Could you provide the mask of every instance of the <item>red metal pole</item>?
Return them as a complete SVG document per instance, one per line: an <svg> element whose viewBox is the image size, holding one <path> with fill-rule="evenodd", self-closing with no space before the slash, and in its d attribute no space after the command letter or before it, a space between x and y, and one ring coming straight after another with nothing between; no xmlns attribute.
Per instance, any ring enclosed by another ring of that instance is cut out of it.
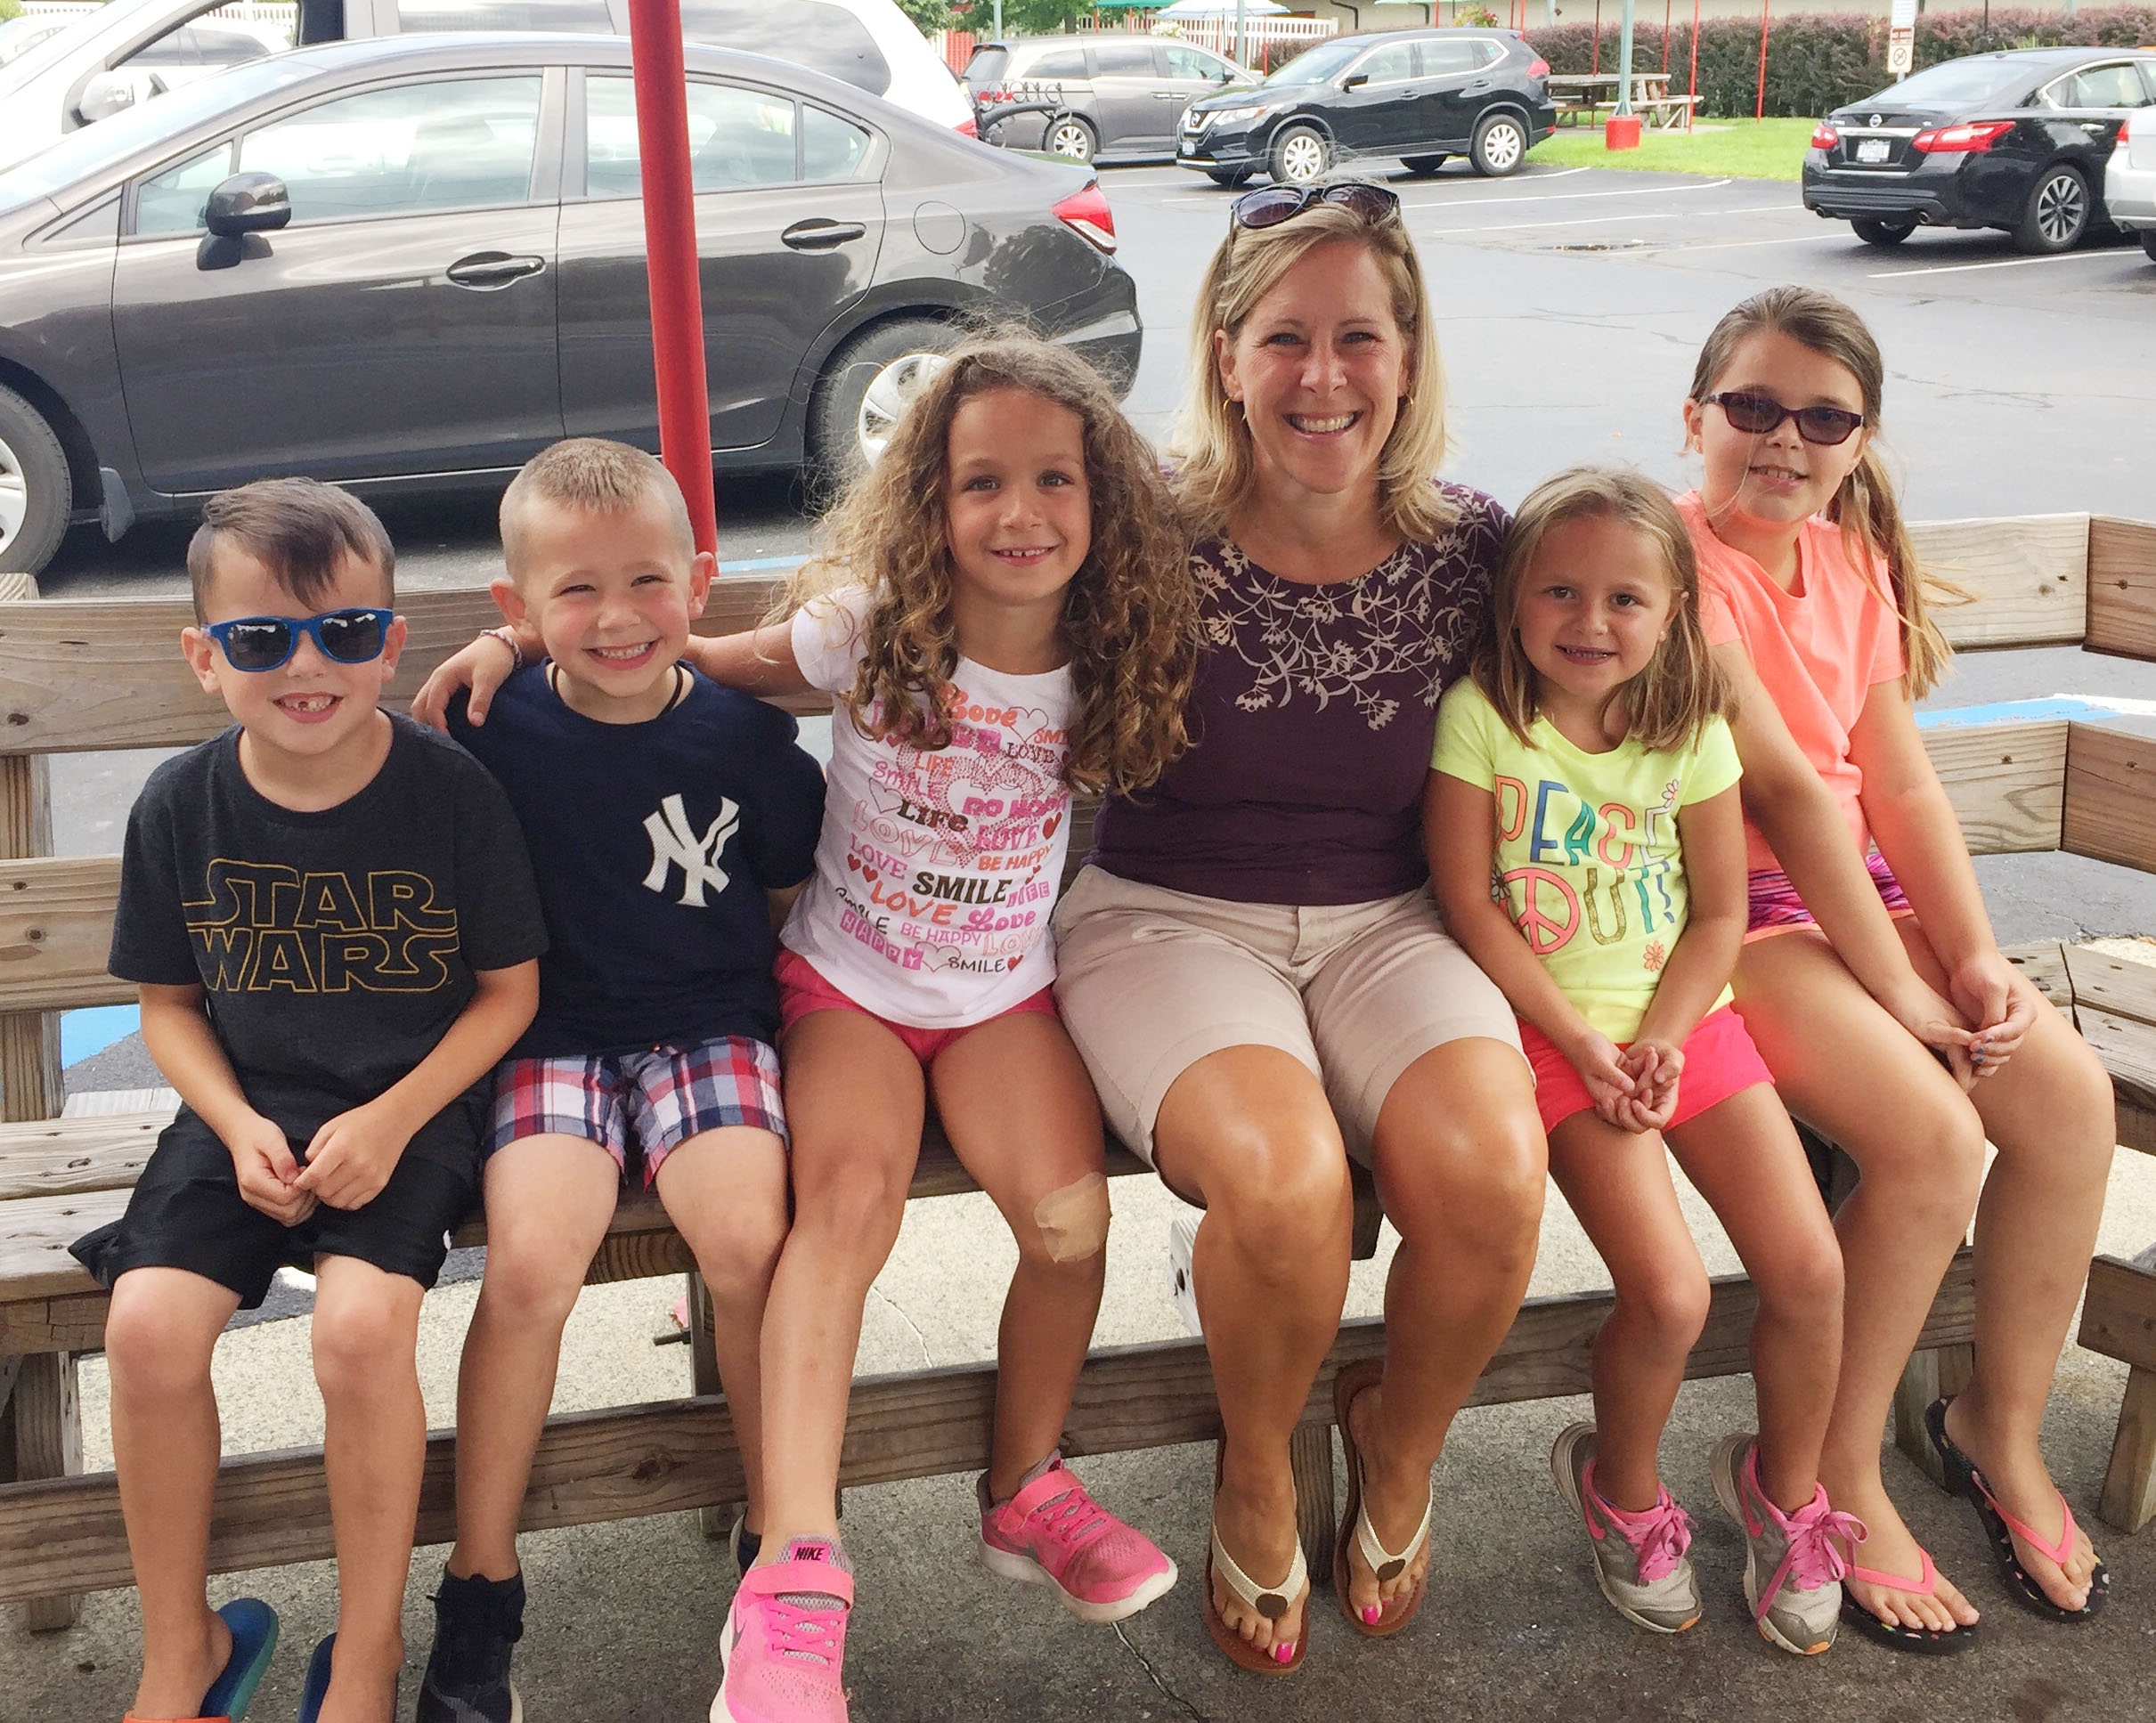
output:
<svg viewBox="0 0 2156 1723"><path fill-rule="evenodd" d="M1599 27L1601 0L1596 0L1596 4L1591 61L1591 75L1599 75ZM1593 114L1591 102L1591 119Z"/></svg>
<svg viewBox="0 0 2156 1723"><path fill-rule="evenodd" d="M1688 134L1692 130L1696 111L1697 84L1696 79L1698 38L1700 25L1700 0L1694 0L1694 11L1690 43L1690 65L1688 93L1694 100L1687 105L1686 129Z"/></svg>
<svg viewBox="0 0 2156 1723"><path fill-rule="evenodd" d="M1755 119L1763 119L1764 93L1764 81L1767 65L1768 45L1770 24L1770 11L1771 0L1762 0L1761 28L1761 41L1760 53Z"/></svg>
<svg viewBox="0 0 2156 1723"><path fill-rule="evenodd" d="M679 0L629 0L662 459L679 484L687 504L698 550L716 554L717 537L691 158L686 117L686 78Z"/></svg>
<svg viewBox="0 0 2156 1723"><path fill-rule="evenodd" d="M1661 69L1666 74L1669 67L1670 41L1669 43L1671 17L1673 0L1665 0L1665 17Z"/></svg>

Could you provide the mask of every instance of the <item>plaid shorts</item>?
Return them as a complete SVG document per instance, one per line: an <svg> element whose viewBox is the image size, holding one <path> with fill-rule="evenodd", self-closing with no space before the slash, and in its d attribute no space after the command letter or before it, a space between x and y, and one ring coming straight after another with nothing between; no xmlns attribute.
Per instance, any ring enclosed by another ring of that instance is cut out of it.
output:
<svg viewBox="0 0 2156 1723"><path fill-rule="evenodd" d="M684 1141L710 1130L744 1126L765 1130L786 1140L777 1053L766 1042L730 1036L680 1047L664 1046L622 1054L510 1059L497 1068L492 1130L485 1151L490 1155L521 1137L557 1134L590 1140L604 1146L627 1177L632 1144L641 1151L643 1184L648 1189L668 1154Z"/></svg>

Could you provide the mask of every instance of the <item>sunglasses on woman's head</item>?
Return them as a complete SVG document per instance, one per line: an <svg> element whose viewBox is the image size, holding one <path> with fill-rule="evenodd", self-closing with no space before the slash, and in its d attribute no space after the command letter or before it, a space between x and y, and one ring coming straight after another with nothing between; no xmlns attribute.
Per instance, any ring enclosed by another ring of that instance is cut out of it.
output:
<svg viewBox="0 0 2156 1723"><path fill-rule="evenodd" d="M1825 446L1840 445L1865 423L1865 415L1830 406L1787 407L1766 394L1740 391L1718 393L1704 397L1705 402L1720 405L1733 429L1747 435L1762 435L1771 433L1786 419L1794 419L1799 436L1806 443Z"/></svg>
<svg viewBox="0 0 2156 1723"><path fill-rule="evenodd" d="M1270 186L1242 194L1231 207L1233 226L1257 231L1281 224L1318 202L1346 208L1371 225L1397 215L1400 205L1396 194L1386 187L1367 182L1348 181L1302 187Z"/></svg>
<svg viewBox="0 0 2156 1723"><path fill-rule="evenodd" d="M233 669L252 673L273 671L290 662L302 635L309 637L324 657L340 664L355 665L378 660L385 650L386 633L395 614L388 608L340 608L309 618L251 617L208 624L202 630L216 641Z"/></svg>

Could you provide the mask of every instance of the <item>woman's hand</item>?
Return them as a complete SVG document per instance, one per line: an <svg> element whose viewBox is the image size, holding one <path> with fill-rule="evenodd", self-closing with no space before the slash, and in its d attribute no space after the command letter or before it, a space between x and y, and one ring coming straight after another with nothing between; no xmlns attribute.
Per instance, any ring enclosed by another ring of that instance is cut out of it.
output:
<svg viewBox="0 0 2156 1723"><path fill-rule="evenodd" d="M468 719L474 727L483 726L492 695L516 668L516 654L500 636L487 630L435 669L419 692L411 707L411 717L445 733L448 706L458 690L468 688Z"/></svg>
<svg viewBox="0 0 2156 1723"><path fill-rule="evenodd" d="M1980 1069L1971 1052L1975 1036L1965 1027L1955 1006L1913 975L1907 986L1879 1001L1910 1034L1945 1060L1950 1071L1965 1091L1973 1085Z"/></svg>
<svg viewBox="0 0 2156 1723"><path fill-rule="evenodd" d="M2014 968L1995 947L1976 952L1956 965L1948 979L1951 1001L1974 1028L1970 1044L1970 1061L1979 1077L1993 1077L2005 1064L2035 1020L2039 996L2026 977Z"/></svg>

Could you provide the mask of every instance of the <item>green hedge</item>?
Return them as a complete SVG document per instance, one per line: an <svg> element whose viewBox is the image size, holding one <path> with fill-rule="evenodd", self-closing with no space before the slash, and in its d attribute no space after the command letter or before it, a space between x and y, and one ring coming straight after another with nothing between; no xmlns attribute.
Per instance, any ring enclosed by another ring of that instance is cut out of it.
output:
<svg viewBox="0 0 2156 1723"><path fill-rule="evenodd" d="M1816 117L1881 90L1892 81L1884 69L1886 20L1845 13L1777 19L1768 38L1764 111L1770 116ZM1916 20L1916 63L1919 68L1965 55L2004 49L2059 45L2127 46L2156 41L2156 4L2094 8L2073 14L2002 7L1968 10L1923 14ZM1726 117L1753 115L1759 87L1760 28L1758 20L1723 18L1703 20L1698 33L1698 88L1704 114ZM1634 69L1670 69L1673 93L1689 88L1692 27L1688 20L1668 29L1666 50L1663 26L1639 21L1634 28ZM1594 26L1569 24L1526 31L1526 39L1558 73L1588 73L1597 62ZM1621 30L1606 20L1600 31L1599 69L1615 69L1620 52Z"/></svg>

